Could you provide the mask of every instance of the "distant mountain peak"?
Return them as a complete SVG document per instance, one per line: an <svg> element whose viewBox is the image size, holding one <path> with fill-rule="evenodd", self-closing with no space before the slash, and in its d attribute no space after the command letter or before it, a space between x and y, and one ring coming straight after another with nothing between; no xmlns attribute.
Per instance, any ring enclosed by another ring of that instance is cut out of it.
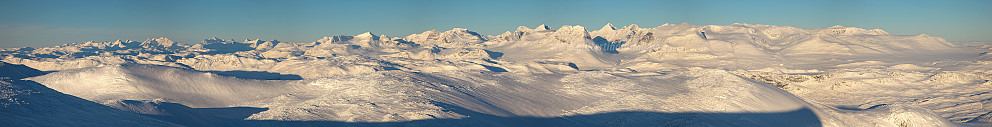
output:
<svg viewBox="0 0 992 127"><path fill-rule="evenodd" d="M450 31L467 31L467 29L465 28L454 28Z"/></svg>
<svg viewBox="0 0 992 127"><path fill-rule="evenodd" d="M142 42L142 45L152 46L156 46L169 47L176 46L177 44L177 43L165 37L160 37L158 38L149 38Z"/></svg>
<svg viewBox="0 0 992 127"><path fill-rule="evenodd" d="M527 26L520 26L515 30L519 32L520 31L527 31L532 29L525 27Z"/></svg>
<svg viewBox="0 0 992 127"><path fill-rule="evenodd" d="M615 26L613 24L609 23L607 24L600 29L601 30L616 30Z"/></svg>
<svg viewBox="0 0 992 127"><path fill-rule="evenodd" d="M552 28L544 24L541 25L534 29L537 30L542 31L549 30L553 30Z"/></svg>
<svg viewBox="0 0 992 127"><path fill-rule="evenodd" d="M413 34L405 37L403 40L415 42L424 44L433 45L441 45L442 47L459 46L463 44L455 42L475 43L484 41L484 38L476 32L470 31L465 28L451 28L453 29L443 32L439 32L435 30L430 31L426 31L422 33L418 34ZM524 27L520 27L517 31L532 31Z"/></svg>
<svg viewBox="0 0 992 127"><path fill-rule="evenodd" d="M370 32L366 32L355 36L356 37L366 37L374 38L378 37Z"/></svg>
<svg viewBox="0 0 992 127"><path fill-rule="evenodd" d="M632 24L629 26L627 26L622 29L639 29L639 26L636 24Z"/></svg>
<svg viewBox="0 0 992 127"><path fill-rule="evenodd" d="M208 40L223 40L217 37L213 37L209 39L205 39Z"/></svg>

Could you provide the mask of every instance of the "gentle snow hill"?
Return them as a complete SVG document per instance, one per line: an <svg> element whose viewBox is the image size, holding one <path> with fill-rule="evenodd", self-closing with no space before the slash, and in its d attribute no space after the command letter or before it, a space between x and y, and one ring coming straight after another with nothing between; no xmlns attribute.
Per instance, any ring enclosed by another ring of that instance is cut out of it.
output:
<svg viewBox="0 0 992 127"><path fill-rule="evenodd" d="M0 123L4 126L179 126L179 125L158 120L123 111L112 108L53 90L42 85L32 81L16 80L4 80L0 82Z"/></svg>
<svg viewBox="0 0 992 127"><path fill-rule="evenodd" d="M214 74L183 69L152 65L130 64L118 65L62 71L31 78L30 80L45 83L50 88L82 98L101 103L109 101L130 100L151 100L160 99L200 108L213 107L230 107L237 103L277 96L288 91L292 91L296 87L283 85L287 81L275 80L271 81L259 80L246 80Z"/></svg>
<svg viewBox="0 0 992 127"><path fill-rule="evenodd" d="M43 76L30 78L59 91L117 107L146 107L151 104L122 103L123 100L149 100L173 102L194 107L256 107L269 109L251 115L243 119L269 124L277 124L281 121L328 121L303 124L308 125L339 125L343 122L354 122L372 125L391 123L419 125L515 126L548 123L555 125L599 126L604 125L675 125L748 126L807 126L811 125L854 126L877 124L894 125L901 124L947 126L951 124L927 112L911 108L885 107L862 111L837 109L808 103L773 86L742 78L722 70L691 69L676 72L631 74L593 71L587 72L551 74L529 73L505 73L462 71L427 73L415 73L400 71L390 71L338 76L296 81L263 81L239 79L162 66L138 65L121 65L57 72ZM159 115L159 112L191 112L195 109L162 109L152 108L123 108L134 112ZM425 123L420 121L451 119L459 122ZM906 123L906 119L927 119L932 121L917 123ZM639 116L625 120L622 116ZM792 119L787 122L781 119Z"/></svg>
<svg viewBox="0 0 992 127"><path fill-rule="evenodd" d="M947 71L936 73L925 73L903 69L910 65L903 64L890 67L895 69L876 68L858 68L845 71L832 72L816 75L794 75L754 72L735 72L743 76L773 84L802 98L807 101L858 109L864 109L884 105L915 105L932 111L955 122L981 121L988 122L991 121L978 119L980 116L992 113L988 108L983 108L985 104L992 103L992 94L988 94L992 89L987 86L992 84L992 75L963 71Z"/></svg>

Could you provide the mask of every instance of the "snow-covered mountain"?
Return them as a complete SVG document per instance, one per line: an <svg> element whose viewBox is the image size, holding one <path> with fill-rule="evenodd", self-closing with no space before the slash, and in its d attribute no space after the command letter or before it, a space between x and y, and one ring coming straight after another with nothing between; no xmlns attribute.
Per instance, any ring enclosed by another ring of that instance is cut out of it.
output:
<svg viewBox="0 0 992 127"><path fill-rule="evenodd" d="M170 62L210 55L229 54L256 59L266 59L281 60L285 59L328 58L343 56L354 56L429 59L456 59L465 58L482 59L489 58L511 62L574 63L583 69L600 70L610 70L620 68L637 69L639 64L680 63L686 60L716 61L702 64L736 62L731 59L759 59L797 57L808 58L823 58L817 56L840 57L856 57L868 55L892 55L917 53L954 51L955 47L941 38L924 35L890 35L884 31L838 26L821 29L802 29L793 27L744 24L696 26L683 23L678 25L664 25L653 28L641 28L635 24L618 29L609 24L598 30L590 32L583 26L564 26L556 30L543 25L533 29L522 26L515 31L493 36L484 37L466 29L458 28L443 32L433 30L400 38L396 38L368 33L352 36L345 35L325 37L311 43L288 43L276 41L246 40L242 42L212 38L188 47L171 41L166 38L150 38L144 42L126 41L78 43L52 47L5 49L3 55L5 62L27 65L42 70L59 70L88 67L104 64ZM734 67L741 69L758 69L766 67ZM698 63L684 63L677 65L686 66ZM98 55L102 58L88 58ZM777 62L785 62L780 60L770 60ZM708 65L713 67L722 65Z"/></svg>
<svg viewBox="0 0 992 127"><path fill-rule="evenodd" d="M86 42L39 48L13 48L0 50L0 65L8 99L28 98L73 99L69 97L50 98L48 94L63 93L90 101L85 107L118 109L95 119L109 120L134 117L131 121L158 120L162 125L175 124L190 126L346 126L350 125L391 126L397 125L416 126L604 126L609 125L646 126L664 125L761 126L931 126L988 125L991 109L981 108L983 104L992 103L991 88L987 88L992 72L987 48L976 46L956 46L940 38L926 35L892 35L884 31L838 26L820 29L804 29L787 26L744 24L696 26L684 23L647 28L631 25L618 28L611 23L592 31L583 26L563 26L556 29L546 25L530 28L523 26L499 35L482 35L463 28L444 31L433 30L400 38L369 33L323 37L308 43L269 41L254 39L240 41L211 38L196 44L178 43L163 37L138 41ZM28 87L35 91L56 90L43 95L17 93ZM30 111L21 107L5 106L4 110ZM19 117L24 114L6 114L2 117ZM41 119L31 114L23 119ZM17 122L24 125L35 124L31 122Z"/></svg>
<svg viewBox="0 0 992 127"><path fill-rule="evenodd" d="M649 125L661 123L641 122L637 120L672 121L680 117L695 116L694 121L675 121L679 124L694 124L724 126L806 126L823 120L850 121L857 119L844 117L836 118L818 118L817 112L824 112L794 96L773 86L752 81L721 70L690 70L667 74L650 73L631 78L631 74L613 74L605 72L585 72L570 74L503 73L483 72L459 72L413 73L401 71L389 71L294 81L264 81L234 78L190 70L150 65L120 65L58 72L30 79L62 92L109 105L122 104L126 107L139 107L145 103L127 103L126 100L151 100L172 102L196 108L243 107L269 108L268 110L256 113L245 119L252 120L371 122L389 122L438 119L462 119L474 117L529 117L548 118L578 116L603 113L628 111L672 113L662 115L640 114L647 118L616 121L621 123L608 123L614 119L587 118L575 120L567 119L549 119L544 121L553 122L564 121L592 125L622 124L627 125ZM885 122L888 117L922 119L934 119L929 116L897 116L863 119L857 123ZM124 110L156 115L171 111L152 107L153 111L146 108L128 108ZM475 119L465 122L482 123L496 122L501 119ZM767 115L746 120L733 118L760 114ZM708 112L732 112L740 115L718 114L704 114ZM781 122L780 119L793 119L797 121ZM517 124L504 123L509 127ZM630 115L640 113L624 113Z"/></svg>
<svg viewBox="0 0 992 127"><path fill-rule="evenodd" d="M32 81L19 80L22 78L33 76L42 75L46 73L20 65L11 65L0 61L0 72L4 72L0 77L0 97L0 122L7 126L180 126L177 124L163 121L116 109L54 90L42 84Z"/></svg>

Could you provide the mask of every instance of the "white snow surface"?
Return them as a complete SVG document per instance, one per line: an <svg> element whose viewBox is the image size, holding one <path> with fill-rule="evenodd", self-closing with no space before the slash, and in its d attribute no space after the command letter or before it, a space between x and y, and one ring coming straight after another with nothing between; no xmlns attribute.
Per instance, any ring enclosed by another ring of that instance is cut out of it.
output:
<svg viewBox="0 0 992 127"><path fill-rule="evenodd" d="M0 122L4 126L180 126L180 125L163 121L116 109L86 100L54 90L36 82L32 81L19 80L22 78L44 74L45 73L23 66L13 65L0 62L0 72L4 72L0 77L0 112Z"/></svg>
<svg viewBox="0 0 992 127"><path fill-rule="evenodd" d="M891 35L884 31L841 26L819 29L804 29L787 26L744 24L696 26L684 23L647 28L632 25L616 28L611 23L591 32L584 26L563 26L555 29L543 24L533 29L523 26L499 35L484 36L463 28L441 31L433 30L400 38L370 33L324 37L309 43L254 40L237 41L214 38L190 45L163 38L150 38L143 42L125 41L75 43L43 48L13 48L0 50L0 59L7 86L19 87L20 82L36 82L56 91L125 111L132 115L106 116L106 119L150 118L187 126L566 126L679 126L692 125L715 126L987 126L992 120L991 95L992 58L987 47L980 44L954 45L941 38L924 35ZM10 100L36 96L3 96ZM5 95L18 93L8 90Z"/></svg>

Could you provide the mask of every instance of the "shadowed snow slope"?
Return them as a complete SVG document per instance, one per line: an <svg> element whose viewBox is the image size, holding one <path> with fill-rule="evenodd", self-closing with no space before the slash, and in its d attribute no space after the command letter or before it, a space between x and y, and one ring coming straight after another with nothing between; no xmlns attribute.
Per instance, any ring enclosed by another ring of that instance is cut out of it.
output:
<svg viewBox="0 0 992 127"><path fill-rule="evenodd" d="M195 107L226 107L235 103L276 96L295 88L291 86L283 86L283 81L244 80L215 74L154 65L126 64L63 71L32 78L32 80L45 83L49 87L56 90L93 101L100 102L122 99L135 100L146 100L163 99L176 102Z"/></svg>
<svg viewBox="0 0 992 127"><path fill-rule="evenodd" d="M69 95L63 94L32 81L14 80L5 80L0 82L0 122L5 126L178 126L178 125L122 111Z"/></svg>
<svg viewBox="0 0 992 127"><path fill-rule="evenodd" d="M46 73L41 71L22 65L11 64L4 62L0 62L0 72L5 72L1 74L0 73L0 78L2 78L2 80L15 79L20 79L30 77L37 76L45 74Z"/></svg>
<svg viewBox="0 0 992 127"><path fill-rule="evenodd" d="M0 62L0 82L0 122L4 126L179 126L174 124L149 118L115 109L53 90L33 81L28 81L20 80L21 78L35 76L44 74L44 72L32 69L22 65L16 65Z"/></svg>

